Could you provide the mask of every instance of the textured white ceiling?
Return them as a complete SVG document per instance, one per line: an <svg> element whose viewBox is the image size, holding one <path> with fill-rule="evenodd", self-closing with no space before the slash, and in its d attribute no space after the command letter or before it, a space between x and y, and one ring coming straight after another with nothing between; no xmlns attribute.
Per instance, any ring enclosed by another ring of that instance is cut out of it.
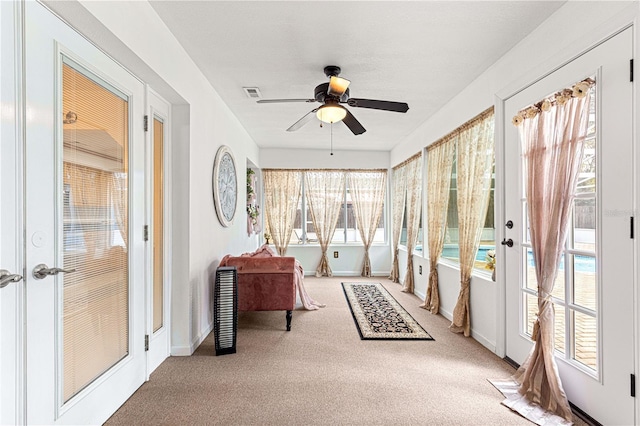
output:
<svg viewBox="0 0 640 426"><path fill-rule="evenodd" d="M296 132L285 132L287 128L320 103L258 104L244 94L243 87L259 87L264 98L313 98L314 86L327 81L322 69L328 64L342 67L342 77L351 80L351 97L408 102L410 109L406 114L356 108L349 109L368 131L356 137L341 123L334 124L333 131L334 149L389 150L421 124L562 5L565 1L366 1L344 2L310 1L150 1L150 3L213 85L258 145L267 148L328 148L331 130L329 124L321 128L315 119Z"/></svg>

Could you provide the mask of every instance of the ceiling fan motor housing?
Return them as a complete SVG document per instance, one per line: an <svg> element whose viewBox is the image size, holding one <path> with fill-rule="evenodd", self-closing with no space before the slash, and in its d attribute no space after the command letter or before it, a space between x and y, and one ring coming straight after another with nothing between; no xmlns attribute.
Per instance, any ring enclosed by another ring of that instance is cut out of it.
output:
<svg viewBox="0 0 640 426"><path fill-rule="evenodd" d="M346 102L349 98L349 88L347 88L343 95L339 97L335 96L328 95L329 83L323 83L317 86L314 90L314 96L315 100L322 103L329 99L332 99L338 102L342 102L342 103Z"/></svg>
<svg viewBox="0 0 640 426"><path fill-rule="evenodd" d="M341 73L341 68L338 66L333 65L329 65L324 68L324 72L327 77L337 76Z"/></svg>

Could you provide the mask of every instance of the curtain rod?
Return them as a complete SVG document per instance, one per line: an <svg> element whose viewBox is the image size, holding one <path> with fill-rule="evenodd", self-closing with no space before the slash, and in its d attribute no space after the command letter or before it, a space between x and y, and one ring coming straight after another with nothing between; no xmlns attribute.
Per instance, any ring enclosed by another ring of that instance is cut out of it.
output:
<svg viewBox="0 0 640 426"><path fill-rule="evenodd" d="M261 170L264 172L267 171L275 171L279 172L283 171L294 172L315 172L319 171L336 172L387 172L387 169L281 169L266 168Z"/></svg>
<svg viewBox="0 0 640 426"><path fill-rule="evenodd" d="M468 129L489 116L494 113L494 107L492 106L487 109L471 119L466 122L451 132L426 147L428 151L429 150L433 149L440 145L449 141L463 131Z"/></svg>
<svg viewBox="0 0 640 426"><path fill-rule="evenodd" d="M400 167L401 167L418 158L422 156L422 151L421 151L417 153L408 158L402 162L393 167L393 170L395 170Z"/></svg>

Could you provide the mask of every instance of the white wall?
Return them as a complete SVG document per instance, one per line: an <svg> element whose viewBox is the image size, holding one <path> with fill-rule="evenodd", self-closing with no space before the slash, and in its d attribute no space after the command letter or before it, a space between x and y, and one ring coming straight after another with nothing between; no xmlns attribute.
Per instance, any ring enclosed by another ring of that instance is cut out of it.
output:
<svg viewBox="0 0 640 426"><path fill-rule="evenodd" d="M629 24L638 12L638 2L568 2L500 59L390 152L390 164L397 164L440 138L494 104L497 98L505 98L550 72ZM504 285L499 259L504 257L504 248L498 244L497 248L498 270L498 282L493 282L485 276L476 274L472 277L470 303L472 336L485 346L502 356L504 352ZM441 313L450 320L456 302L459 289L459 268L440 263L438 269L440 284ZM503 161L499 135L503 120L498 109L496 119L496 225L505 221L502 212L503 194L500 189L503 184L501 165ZM415 294L425 296L427 278L417 278ZM421 264L428 270L428 260L420 255L413 255L414 271ZM401 278L403 282L406 269L406 251L401 251ZM496 230L496 240L500 242L505 232L499 225Z"/></svg>
<svg viewBox="0 0 640 426"><path fill-rule="evenodd" d="M172 355L190 355L212 329L212 287L216 268L221 258L228 253L236 254L256 249L257 237L247 237L245 208L246 190L244 179L248 157L255 163L259 156L259 149L207 80L147 2L119 2L117 8L110 2L89 2L81 3L105 27L162 80L171 89L168 94L163 83L155 90L170 98L177 93L186 105L175 108L173 124L172 168L174 173L172 180L174 198L172 202L174 213L172 299ZM229 146L235 158L239 181L239 191L236 218L231 227L223 228L217 219L212 196L212 170L216 152L222 144ZM111 53L126 66L137 66L127 55L121 56Z"/></svg>
<svg viewBox="0 0 640 426"><path fill-rule="evenodd" d="M472 337L491 350L495 352L496 330L495 302L490 298L495 297L497 284L491 280L488 272L476 272L472 275L470 297L472 332ZM449 320L453 319L453 312L460 290L460 272L459 267L450 262L448 264L438 263L439 282L440 314ZM418 251L412 256L414 275L414 294L424 302L426 295L430 268L429 259L424 257ZM407 269L407 253L406 248L400 246L399 253L400 283L404 282ZM422 273L419 272L422 265Z"/></svg>
<svg viewBox="0 0 640 426"><path fill-rule="evenodd" d="M361 245L337 244L331 244L328 248L329 265L333 272L334 276L360 276L364 257L364 247ZM288 246L286 255L296 257L300 262L304 269L306 275L314 275L321 258L321 248L317 245L298 245L292 244ZM372 267L372 274L375 276L389 276L391 267L390 249L388 244L377 244L370 247L369 254ZM338 258L333 257L336 250L338 253Z"/></svg>

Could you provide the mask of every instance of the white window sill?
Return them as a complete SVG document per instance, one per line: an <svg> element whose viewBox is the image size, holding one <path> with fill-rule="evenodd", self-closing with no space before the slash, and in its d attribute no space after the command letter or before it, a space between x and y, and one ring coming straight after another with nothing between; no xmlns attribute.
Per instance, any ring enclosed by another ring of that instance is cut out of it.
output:
<svg viewBox="0 0 640 426"><path fill-rule="evenodd" d="M492 270L476 268L472 269L472 277L475 276L492 282ZM458 262L444 258L439 258L438 264L442 265L455 270L460 271L460 266L459 262ZM424 252L414 250L413 255L417 255L422 257L427 261L430 259L426 256L422 256ZM406 253L407 251L406 246L399 245L399 250Z"/></svg>

